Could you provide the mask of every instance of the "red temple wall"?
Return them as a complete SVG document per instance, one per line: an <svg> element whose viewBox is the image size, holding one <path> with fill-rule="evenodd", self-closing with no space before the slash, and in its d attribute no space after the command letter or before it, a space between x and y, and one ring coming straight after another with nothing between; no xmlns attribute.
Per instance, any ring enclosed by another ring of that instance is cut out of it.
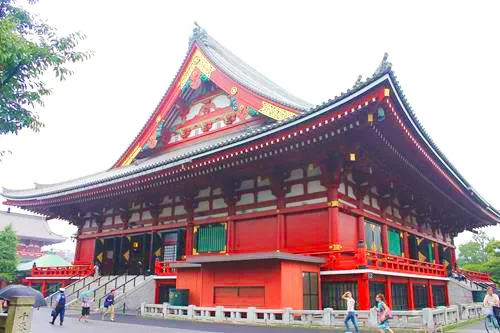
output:
<svg viewBox="0 0 500 333"><path fill-rule="evenodd" d="M291 307L300 310L303 306L302 272L319 272L319 265L275 260L260 260L259 261L233 262L204 264L202 269L179 269L177 279L177 289L189 289L189 303L202 306L221 306L242 307L255 306L265 308L276 308Z"/></svg>
<svg viewBox="0 0 500 333"><path fill-rule="evenodd" d="M319 210L286 215L285 226L285 248L295 248L299 247L328 245L328 211L325 209Z"/></svg>
<svg viewBox="0 0 500 333"><path fill-rule="evenodd" d="M235 235L234 248L234 252L270 251L277 249L277 221L275 217L266 217L264 218L258 218L251 220L243 220L234 223Z"/></svg>
<svg viewBox="0 0 500 333"><path fill-rule="evenodd" d="M338 238L344 249L356 249L359 237L358 232L357 222L357 218L351 215L340 212L339 215L339 222L337 225L337 229L336 231L339 236Z"/></svg>
<svg viewBox="0 0 500 333"><path fill-rule="evenodd" d="M77 248L77 250L75 254L75 262L82 262L93 263L94 259L94 252L95 240L93 239L81 239L77 241L79 242L79 244Z"/></svg>
<svg viewBox="0 0 500 333"><path fill-rule="evenodd" d="M303 298L303 285L302 272L317 272L319 277L319 265L289 261L281 261L281 285L282 305L288 307L295 309L303 309L304 305ZM318 280L318 294L321 298L321 288ZM319 298L319 305L321 304L321 300Z"/></svg>

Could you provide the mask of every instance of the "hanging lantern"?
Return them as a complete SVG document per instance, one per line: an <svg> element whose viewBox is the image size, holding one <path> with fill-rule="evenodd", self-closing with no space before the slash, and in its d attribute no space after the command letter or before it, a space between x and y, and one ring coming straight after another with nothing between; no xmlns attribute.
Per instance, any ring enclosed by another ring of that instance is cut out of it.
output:
<svg viewBox="0 0 500 333"><path fill-rule="evenodd" d="M379 107L377 111L377 121L380 122L384 121L385 119L385 110L381 107Z"/></svg>
<svg viewBox="0 0 500 333"><path fill-rule="evenodd" d="M349 154L349 161L353 162L357 160L357 156L356 153L352 152Z"/></svg>

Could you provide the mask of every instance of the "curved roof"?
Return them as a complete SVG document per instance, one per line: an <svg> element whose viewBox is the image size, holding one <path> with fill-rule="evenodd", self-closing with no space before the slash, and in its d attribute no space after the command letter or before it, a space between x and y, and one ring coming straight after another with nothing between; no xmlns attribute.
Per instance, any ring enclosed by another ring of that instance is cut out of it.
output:
<svg viewBox="0 0 500 333"><path fill-rule="evenodd" d="M63 183L26 190L10 190L4 189L3 195L9 199L9 203L21 205L23 200L42 199L57 197L63 195L103 186L149 174L158 171L174 167L198 158L253 141L307 121L332 109L348 102L377 85L388 84L396 91L396 97L400 103L405 117L415 132L442 169L450 176L471 200L494 216L495 222L500 222L500 213L481 197L448 160L435 144L416 117L401 88L386 56L373 75L362 82L358 80L354 86L333 99L311 108L285 120L260 127L249 128L244 132L231 135L209 142L193 146L186 150L163 154L153 158L142 161L137 164L111 170ZM252 69L247 75L243 73L232 64L240 61L207 35L204 31L195 29L195 33L192 39L192 43L198 43L204 52L211 53L214 61L218 62L219 66L231 66L233 71L226 70L234 75L242 75L236 79L246 81L249 86L262 84L269 95L274 88L274 83L265 80ZM279 92L274 98L288 98L288 102L293 102L286 93ZM224 58L229 63L224 63Z"/></svg>
<svg viewBox="0 0 500 333"><path fill-rule="evenodd" d="M0 230L11 224L18 238L23 239L31 239L45 242L48 244L54 244L66 241L66 237L53 233L50 229L45 217L43 217L32 215L15 213L0 211Z"/></svg>

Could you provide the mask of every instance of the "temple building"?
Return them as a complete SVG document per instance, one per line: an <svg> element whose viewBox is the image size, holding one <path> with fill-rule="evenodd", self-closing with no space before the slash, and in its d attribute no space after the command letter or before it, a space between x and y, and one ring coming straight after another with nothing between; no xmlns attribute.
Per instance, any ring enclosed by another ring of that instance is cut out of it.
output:
<svg viewBox="0 0 500 333"><path fill-rule="evenodd" d="M52 218L64 219L78 227L75 264L90 265L97 264L104 275L154 274L157 302L164 302L169 288L188 289L189 304L208 306L313 309L328 307L345 308L340 296L347 290L352 291L361 309L369 308L377 292L384 292L392 309L415 309L449 304L448 286L450 273L456 269L454 238L458 233L500 223L500 213L488 204L460 174L434 143L412 110L386 57L367 80L358 79L353 87L320 105L313 105L293 96L246 64L200 28L196 26L184 61L172 83L140 132L110 169L93 175L50 185L38 185L32 189L2 191L7 203Z"/></svg>
<svg viewBox="0 0 500 333"><path fill-rule="evenodd" d="M17 251L20 261L23 262L31 261L37 258L41 257L45 254L42 250L42 247L59 243L66 241L66 238L60 235L53 233L50 228L45 217L39 216L0 211L0 229L3 229L9 225L11 225L17 236L18 240Z"/></svg>

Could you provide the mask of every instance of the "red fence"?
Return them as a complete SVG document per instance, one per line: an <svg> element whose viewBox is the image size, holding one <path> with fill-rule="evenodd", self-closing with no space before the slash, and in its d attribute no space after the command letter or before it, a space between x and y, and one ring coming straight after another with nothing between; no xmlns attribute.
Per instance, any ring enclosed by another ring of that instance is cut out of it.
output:
<svg viewBox="0 0 500 333"><path fill-rule="evenodd" d="M88 265L59 266L45 267L33 267L31 273L31 277L41 277L39 278L48 277L82 277L86 276L91 275L94 271L93 265L86 264Z"/></svg>
<svg viewBox="0 0 500 333"><path fill-rule="evenodd" d="M176 269L171 267L170 264L174 263L172 262L168 262L156 261L155 264L155 275L162 276L167 276L176 275Z"/></svg>
<svg viewBox="0 0 500 333"><path fill-rule="evenodd" d="M487 273L485 273L473 271L462 269L457 269L457 273L464 275L467 279L472 280L488 282L491 282L491 278L489 274Z"/></svg>
<svg viewBox="0 0 500 333"><path fill-rule="evenodd" d="M362 268L375 269L403 273L429 275L433 276L446 277L447 275L446 267L441 264L431 263L377 252L364 249L350 250L331 251L328 256L323 268L335 270L357 269Z"/></svg>

